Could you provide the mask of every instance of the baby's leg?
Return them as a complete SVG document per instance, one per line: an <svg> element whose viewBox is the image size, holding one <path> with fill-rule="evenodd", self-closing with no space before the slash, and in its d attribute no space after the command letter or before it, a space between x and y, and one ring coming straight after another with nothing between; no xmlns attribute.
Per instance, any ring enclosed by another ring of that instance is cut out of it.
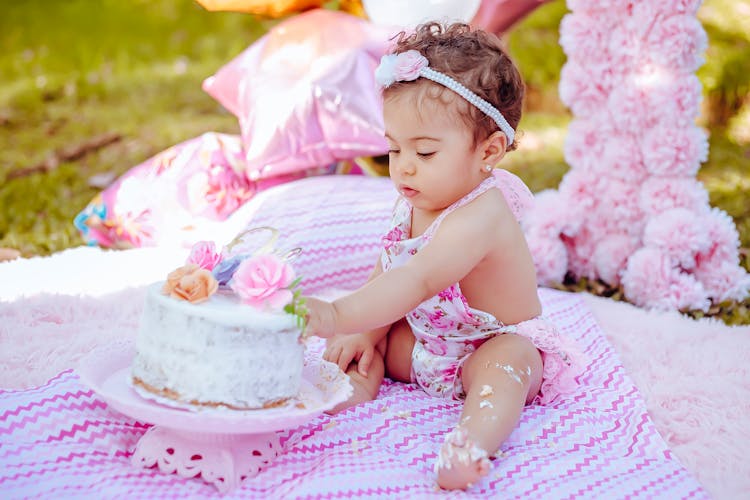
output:
<svg viewBox="0 0 750 500"><path fill-rule="evenodd" d="M385 370L386 376L393 380L409 383L411 379L412 352L414 348L415 338L410 326L405 319L402 319L392 325L387 337L387 345L379 345L380 348L384 347Z"/></svg>
<svg viewBox="0 0 750 500"><path fill-rule="evenodd" d="M504 334L487 341L464 362L462 380L466 396L460 422L454 430L450 432L440 452L436 469L439 484L443 489L465 489L488 473L490 465L489 456L495 453L516 427L525 404L532 401L540 389L542 373L542 359L536 347L526 338L510 334Z"/></svg>

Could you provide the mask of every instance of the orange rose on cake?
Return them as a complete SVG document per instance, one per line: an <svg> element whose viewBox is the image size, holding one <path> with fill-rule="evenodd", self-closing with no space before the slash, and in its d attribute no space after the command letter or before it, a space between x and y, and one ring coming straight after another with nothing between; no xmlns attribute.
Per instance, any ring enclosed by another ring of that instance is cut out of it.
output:
<svg viewBox="0 0 750 500"><path fill-rule="evenodd" d="M162 290L166 294L178 299L186 300L194 304L202 302L206 300L218 290L218 283L209 270L201 268L198 264L189 263L173 271L169 274Z"/></svg>

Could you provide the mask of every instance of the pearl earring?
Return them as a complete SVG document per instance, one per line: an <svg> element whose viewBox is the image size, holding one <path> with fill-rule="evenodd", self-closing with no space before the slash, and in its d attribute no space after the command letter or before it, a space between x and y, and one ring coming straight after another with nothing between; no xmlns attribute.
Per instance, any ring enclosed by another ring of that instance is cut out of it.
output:
<svg viewBox="0 0 750 500"><path fill-rule="evenodd" d="M484 167L484 170L488 173L490 173L491 172L493 168L492 165L488 164L487 163Z"/></svg>

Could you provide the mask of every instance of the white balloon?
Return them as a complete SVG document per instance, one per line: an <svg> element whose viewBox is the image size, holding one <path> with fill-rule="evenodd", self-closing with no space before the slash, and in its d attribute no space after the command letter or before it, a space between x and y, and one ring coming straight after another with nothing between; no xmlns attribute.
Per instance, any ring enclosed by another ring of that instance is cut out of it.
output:
<svg viewBox="0 0 750 500"><path fill-rule="evenodd" d="M413 27L426 21L451 22L470 22L478 11L480 0L411 0L407 1L399 0L363 0L363 7L369 18L373 23L390 26Z"/></svg>

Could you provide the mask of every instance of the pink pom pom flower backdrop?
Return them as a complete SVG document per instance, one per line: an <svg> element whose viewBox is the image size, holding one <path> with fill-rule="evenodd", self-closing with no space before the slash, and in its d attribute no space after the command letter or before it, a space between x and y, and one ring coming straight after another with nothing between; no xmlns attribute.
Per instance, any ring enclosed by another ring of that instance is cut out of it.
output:
<svg viewBox="0 0 750 500"><path fill-rule="evenodd" d="M701 99L701 86L695 74L707 44L706 34L695 15L701 0L676 0L653 2L649 0L603 1L567 0L570 11L560 25L560 42L568 59L562 71L559 90L561 98L574 114L563 151L570 168L557 190L544 192L524 225L542 285L562 281L569 272L577 278L597 279L613 286L621 285L627 299L638 305L654 309L708 310L712 303L744 299L750 292L750 276L739 264L739 236L731 218L726 213L709 205L707 191L695 177L701 163L708 159L707 133L695 124Z"/></svg>

